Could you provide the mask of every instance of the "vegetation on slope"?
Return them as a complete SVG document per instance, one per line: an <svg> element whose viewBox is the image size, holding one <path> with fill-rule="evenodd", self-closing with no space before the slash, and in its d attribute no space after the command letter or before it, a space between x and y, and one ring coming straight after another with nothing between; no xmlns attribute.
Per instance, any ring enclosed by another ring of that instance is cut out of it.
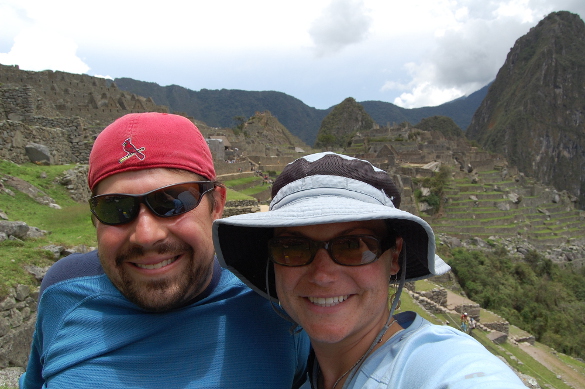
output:
<svg viewBox="0 0 585 389"><path fill-rule="evenodd" d="M513 258L501 247L490 253L455 249L447 255L448 262L467 296L482 306L499 314L511 323L533 334L537 340L569 355L585 358L585 276L585 269L563 269L534 251L528 254L525 261Z"/></svg>
<svg viewBox="0 0 585 389"><path fill-rule="evenodd" d="M317 136L315 147L329 149L348 146L354 135L358 132L373 129L374 122L362 106L351 97L346 99L341 103L333 108L333 109L323 120Z"/></svg>
<svg viewBox="0 0 585 389"><path fill-rule="evenodd" d="M446 139L465 138L465 134L463 132L451 118L444 116L432 116L424 119L414 126L418 129L426 131L435 131L439 132L444 135Z"/></svg>

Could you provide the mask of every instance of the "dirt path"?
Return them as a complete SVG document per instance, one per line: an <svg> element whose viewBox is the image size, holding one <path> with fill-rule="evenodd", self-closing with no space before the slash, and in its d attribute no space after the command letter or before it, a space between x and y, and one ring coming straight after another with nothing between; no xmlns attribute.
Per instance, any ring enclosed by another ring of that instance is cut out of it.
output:
<svg viewBox="0 0 585 389"><path fill-rule="evenodd" d="M561 376L563 380L576 389L585 389L585 376L574 370L553 354L537 347L533 346L528 343L520 343L519 347L537 361L557 375ZM448 290L447 293L447 307L452 310L457 306L465 304L474 304L474 302Z"/></svg>
<svg viewBox="0 0 585 389"><path fill-rule="evenodd" d="M577 389L585 389L585 377L577 372L567 365L554 355L537 347L536 347L524 342L519 344L520 348L554 373L561 376L563 380L572 386Z"/></svg>
<svg viewBox="0 0 585 389"><path fill-rule="evenodd" d="M472 304L476 304L475 302L457 294L447 290L447 307L451 310L455 310L455 307L466 304L470 305Z"/></svg>

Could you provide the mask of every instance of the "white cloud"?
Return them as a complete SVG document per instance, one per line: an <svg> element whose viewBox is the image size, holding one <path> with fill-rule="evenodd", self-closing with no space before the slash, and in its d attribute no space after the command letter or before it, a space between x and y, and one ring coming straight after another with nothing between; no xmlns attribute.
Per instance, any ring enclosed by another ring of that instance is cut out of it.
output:
<svg viewBox="0 0 585 389"><path fill-rule="evenodd" d="M427 82L425 83L417 83L409 93L403 93L393 101L394 104L402 107L409 108L432 106L440 104L436 102L447 102L463 96L462 91L457 88L440 88Z"/></svg>
<svg viewBox="0 0 585 389"><path fill-rule="evenodd" d="M369 10L365 6L363 0L332 0L328 7L325 8L322 13L312 24L309 33L315 45L317 55L320 56L337 52L349 45L355 44L366 39L372 23L372 18L369 14Z"/></svg>
<svg viewBox="0 0 585 389"><path fill-rule="evenodd" d="M440 87L427 80L436 79L436 67L430 63L426 63L422 65L417 65L414 63L409 63L404 66L408 73L412 76L412 80L408 83L388 82L381 88L382 91L389 90L405 91L398 97L394 99L393 103L399 106L407 108L411 108L427 106L434 106L444 102L453 100L464 95L464 91L457 87Z"/></svg>
<svg viewBox="0 0 585 389"><path fill-rule="evenodd" d="M14 38L14 43L11 49L8 53L0 53L0 63L8 65L18 64L21 69L37 71L44 70L59 70L74 73L85 73L91 68L81 60L76 54L77 48L77 44L71 39L50 31L34 28L24 30Z"/></svg>
<svg viewBox="0 0 585 389"><path fill-rule="evenodd" d="M498 71L504 63L506 56L516 39L523 35L536 23L535 10L528 8L528 0L509 0L486 2L463 0L454 5L452 9L454 22L446 29L437 30L435 34L433 48L418 60L415 64L409 63L404 66L410 77L410 81L399 84L386 82L381 90L406 91L393 100L395 104L408 108L437 105L476 91L494 79Z"/></svg>

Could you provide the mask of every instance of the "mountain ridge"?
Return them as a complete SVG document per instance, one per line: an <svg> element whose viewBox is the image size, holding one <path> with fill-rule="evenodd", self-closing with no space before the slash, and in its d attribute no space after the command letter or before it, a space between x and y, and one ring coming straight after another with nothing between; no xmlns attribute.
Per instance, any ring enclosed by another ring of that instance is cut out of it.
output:
<svg viewBox="0 0 585 389"><path fill-rule="evenodd" d="M195 91L177 85L161 86L156 83L136 80L131 78L116 78L113 82L122 90L152 98L156 104L168 106L172 111L182 112L213 127L231 127L235 125L234 118L238 116L251 117L258 111L270 111L290 132L310 145L314 145L322 121L335 106L324 109L313 108L294 97L281 92L271 91L248 91L229 89L212 90L206 89ZM426 117L435 116L447 116L452 118L459 127L465 130L471 121L472 116L487 92L489 85L469 95L434 107L426 107L409 109L400 107L388 102L376 101L367 101L360 103L376 123L380 124L409 122L416 123Z"/></svg>

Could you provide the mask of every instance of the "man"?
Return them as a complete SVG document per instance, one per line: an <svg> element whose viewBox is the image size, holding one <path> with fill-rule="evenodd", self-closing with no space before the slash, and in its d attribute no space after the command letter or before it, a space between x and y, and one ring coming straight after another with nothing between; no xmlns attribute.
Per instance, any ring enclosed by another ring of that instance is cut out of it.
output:
<svg viewBox="0 0 585 389"><path fill-rule="evenodd" d="M92 194L90 206L97 233L98 251L73 255L60 260L50 269L41 285L37 323L27 371L20 379L21 388L219 388L296 387L302 384L309 343L304 334L289 334L290 324L275 314L268 303L249 289L228 271L220 268L214 254L211 231L213 221L221 217L226 197L226 188L216 182L211 153L199 130L186 117L157 113L128 114L107 127L97 138L90 155L88 181Z"/></svg>

